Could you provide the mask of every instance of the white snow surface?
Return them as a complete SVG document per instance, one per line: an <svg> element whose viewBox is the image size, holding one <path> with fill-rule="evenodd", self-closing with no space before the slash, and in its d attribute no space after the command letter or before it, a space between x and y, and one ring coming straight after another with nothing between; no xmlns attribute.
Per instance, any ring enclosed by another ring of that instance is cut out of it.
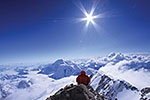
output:
<svg viewBox="0 0 150 100"><path fill-rule="evenodd" d="M120 99L118 100L140 100L140 96L138 92L133 91L124 89L122 92L118 93L117 97L115 97Z"/></svg>

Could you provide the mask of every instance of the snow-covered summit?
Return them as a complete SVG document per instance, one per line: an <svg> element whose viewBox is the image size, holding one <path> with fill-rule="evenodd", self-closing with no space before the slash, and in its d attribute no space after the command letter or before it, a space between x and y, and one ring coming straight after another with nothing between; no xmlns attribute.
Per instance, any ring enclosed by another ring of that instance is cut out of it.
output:
<svg viewBox="0 0 150 100"><path fill-rule="evenodd" d="M69 76L74 75L80 74L79 73L81 70L78 66L70 61L66 61L62 59L60 59L56 61L52 64L50 64L41 69L42 70L38 73L41 74L45 74L49 75L49 77L56 79L58 79Z"/></svg>
<svg viewBox="0 0 150 100"><path fill-rule="evenodd" d="M52 64L54 65L57 66L55 65L65 64L66 61L63 59L59 59L57 60Z"/></svg>

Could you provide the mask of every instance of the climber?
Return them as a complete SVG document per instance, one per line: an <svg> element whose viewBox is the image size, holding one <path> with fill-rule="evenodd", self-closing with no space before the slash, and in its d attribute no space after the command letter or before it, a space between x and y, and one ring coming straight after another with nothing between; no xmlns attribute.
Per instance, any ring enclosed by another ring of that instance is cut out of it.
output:
<svg viewBox="0 0 150 100"><path fill-rule="evenodd" d="M77 85L81 84L88 85L90 82L90 78L88 77L89 76L85 74L87 73L83 70L79 73L81 74L76 78L76 82L79 84Z"/></svg>

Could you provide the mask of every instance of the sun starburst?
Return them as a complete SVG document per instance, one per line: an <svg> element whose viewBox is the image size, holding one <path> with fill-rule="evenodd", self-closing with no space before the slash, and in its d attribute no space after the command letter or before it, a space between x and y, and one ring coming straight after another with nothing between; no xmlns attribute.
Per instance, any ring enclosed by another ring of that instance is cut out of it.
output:
<svg viewBox="0 0 150 100"><path fill-rule="evenodd" d="M79 6L79 7L82 12L85 16L84 18L80 18L80 21L86 21L86 25L85 25L87 29L89 25L91 22L92 24L96 29L98 25L96 24L94 20L97 18L99 18L103 15L102 14L94 15L95 9L96 9L96 5L95 4L97 3L93 4L91 11L89 12L91 13L88 13L82 4L81 2Z"/></svg>
<svg viewBox="0 0 150 100"><path fill-rule="evenodd" d="M85 16L85 18L81 18L82 21L88 21L86 23L86 27L90 26L89 25L89 23L92 23L94 26L96 24L94 20L94 19L98 17L94 16L93 15L92 11L90 14L86 13Z"/></svg>

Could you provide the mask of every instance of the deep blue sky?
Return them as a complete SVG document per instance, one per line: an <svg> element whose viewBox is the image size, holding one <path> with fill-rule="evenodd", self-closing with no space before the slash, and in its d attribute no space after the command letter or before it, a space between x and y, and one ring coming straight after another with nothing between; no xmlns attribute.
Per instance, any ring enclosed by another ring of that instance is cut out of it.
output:
<svg viewBox="0 0 150 100"><path fill-rule="evenodd" d="M85 17L84 15L76 5L80 2L76 0L16 0L0 0L0 64L8 63L42 61L52 61L58 58L73 58L103 56L108 54L111 52L135 53L144 52L150 52L150 0L100 0L100 1L94 13L97 14L104 13L105 17L94 20L99 26L99 31L96 31L94 27L90 24L86 33L83 29L86 22L77 22L77 18ZM81 2L88 11L91 9L92 4L92 0L81 0Z"/></svg>

